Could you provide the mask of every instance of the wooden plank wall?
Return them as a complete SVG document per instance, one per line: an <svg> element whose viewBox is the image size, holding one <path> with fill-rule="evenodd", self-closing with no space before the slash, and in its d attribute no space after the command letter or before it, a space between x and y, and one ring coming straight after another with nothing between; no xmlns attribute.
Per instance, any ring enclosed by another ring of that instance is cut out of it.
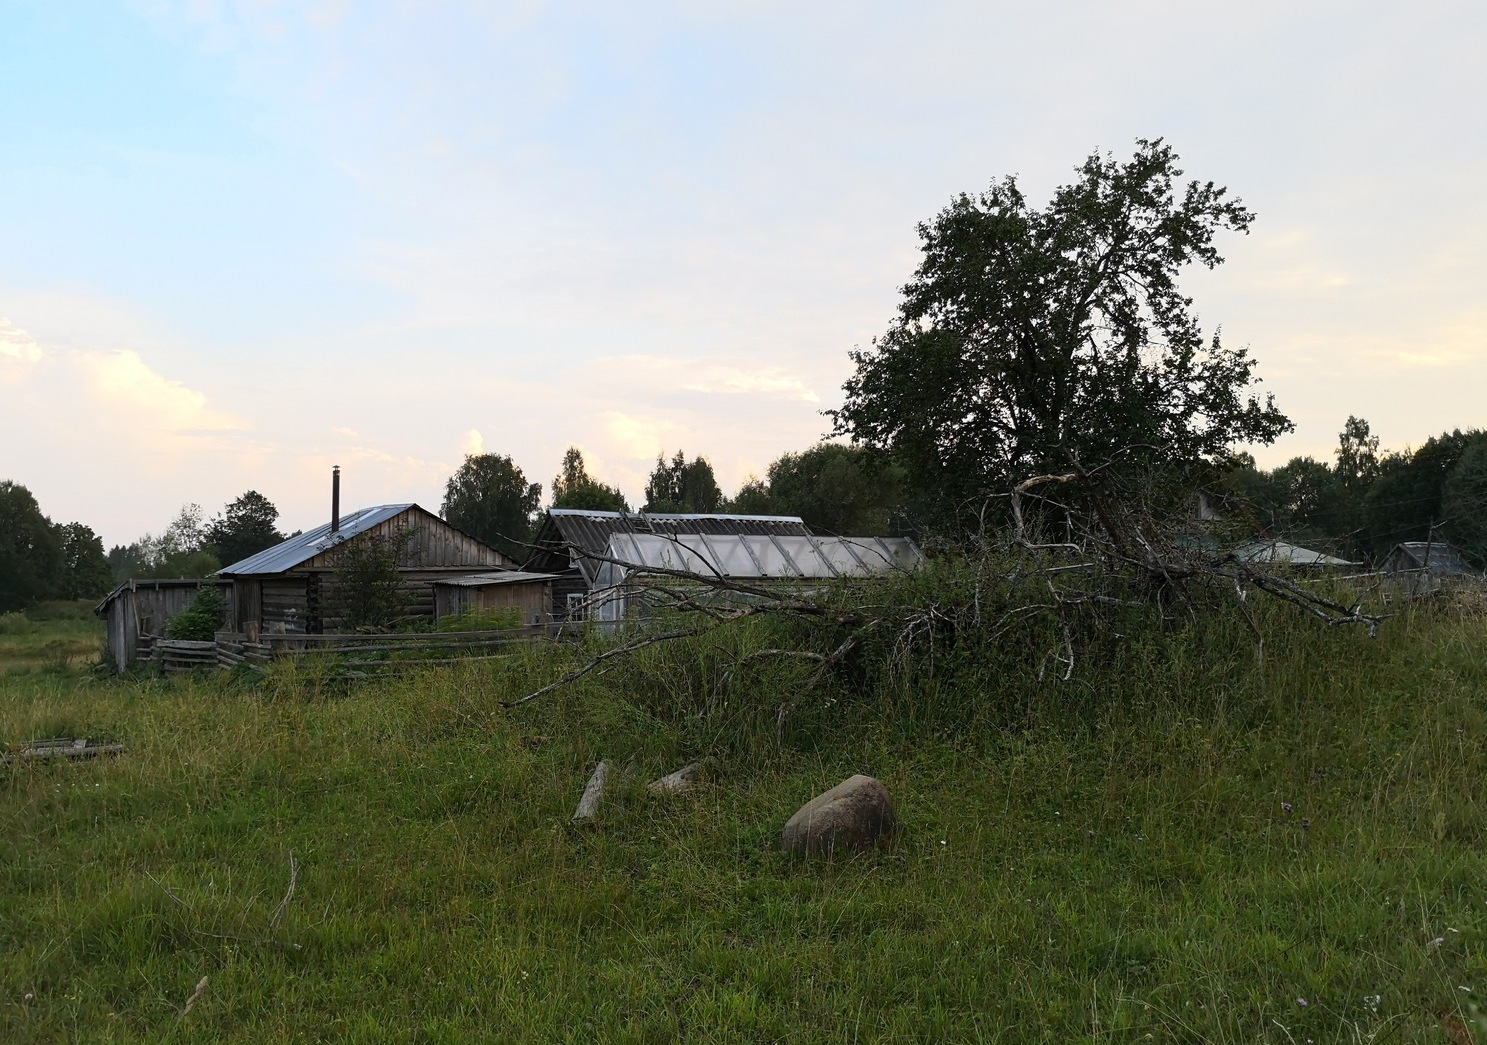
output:
<svg viewBox="0 0 1487 1045"><path fill-rule="evenodd" d="M409 508L401 514L366 531L353 539L370 536L374 539L394 539L403 532L411 530L415 533L407 545L401 566L426 569L483 567L489 569L512 568L517 564L499 552L464 534L432 514L416 508ZM336 567L336 549L327 549L303 564L299 569L330 570Z"/></svg>

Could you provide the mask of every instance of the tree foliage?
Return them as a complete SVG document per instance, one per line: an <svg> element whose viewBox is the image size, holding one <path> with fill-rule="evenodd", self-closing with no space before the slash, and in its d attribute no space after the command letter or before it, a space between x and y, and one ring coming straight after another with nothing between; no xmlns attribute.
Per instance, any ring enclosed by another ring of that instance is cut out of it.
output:
<svg viewBox="0 0 1487 1045"><path fill-rule="evenodd" d="M1487 567L1487 433L1480 433L1467 446L1443 484L1442 503L1446 537L1479 568Z"/></svg>
<svg viewBox="0 0 1487 1045"><path fill-rule="evenodd" d="M669 463L663 454L659 455L647 485L644 511L668 513L711 513L719 511L722 505L723 497L711 465L706 458L698 456L688 462L683 451L679 449Z"/></svg>
<svg viewBox="0 0 1487 1045"><path fill-rule="evenodd" d="M628 512L630 507L622 492L616 487L605 484L590 475L587 471L582 453L576 446L570 446L565 453L559 475L554 478L552 489L552 507L606 511Z"/></svg>
<svg viewBox="0 0 1487 1045"><path fill-rule="evenodd" d="M524 560L541 496L541 485L527 482L522 471L509 456L488 453L467 456L463 464L447 482L441 513L446 521L518 561Z"/></svg>
<svg viewBox="0 0 1487 1045"><path fill-rule="evenodd" d="M258 491L249 490L224 507L224 513L218 516L206 527L205 538L215 549L217 557L223 565L235 563L281 542L285 537L277 530L278 508Z"/></svg>
<svg viewBox="0 0 1487 1045"><path fill-rule="evenodd" d="M334 556L335 583L327 603L329 615L339 619L341 630L353 632L377 632L391 629L406 615L409 598L403 572L405 568L418 565L411 557L410 546L418 528L407 528L391 534L367 533L358 535L338 547Z"/></svg>
<svg viewBox="0 0 1487 1045"><path fill-rule="evenodd" d="M769 495L774 511L800 516L812 530L821 533L862 536L890 534L893 514L900 502L900 490L904 478L902 470L887 459L859 447L824 442L800 453L785 453L768 467Z"/></svg>
<svg viewBox="0 0 1487 1045"><path fill-rule="evenodd" d="M1245 350L1225 347L1216 334L1206 340L1176 279L1186 265L1216 266L1223 261L1213 242L1218 231L1247 231L1253 214L1211 181L1181 184L1176 154L1160 141L1141 141L1129 162L1093 153L1042 210L1029 205L1014 177L1005 178L975 199L963 194L920 230L923 255L890 328L869 350L852 352L856 370L845 386L845 404L833 414L836 432L871 448L890 452L903 464L919 504L943 519L980 506L1028 476L1050 471L1136 475L1185 470L1221 458L1235 442L1269 442L1292 426L1269 399L1252 394L1254 364Z"/></svg>
<svg viewBox="0 0 1487 1045"><path fill-rule="evenodd" d="M61 549L60 571L56 588L57 597L68 599L90 598L105 595L113 585L113 572L106 558L101 540L90 527L74 521L57 528Z"/></svg>
<svg viewBox="0 0 1487 1045"><path fill-rule="evenodd" d="M36 499L26 487L7 480L0 482L0 612L21 610L53 595L63 562L62 545L57 530L42 512Z"/></svg>

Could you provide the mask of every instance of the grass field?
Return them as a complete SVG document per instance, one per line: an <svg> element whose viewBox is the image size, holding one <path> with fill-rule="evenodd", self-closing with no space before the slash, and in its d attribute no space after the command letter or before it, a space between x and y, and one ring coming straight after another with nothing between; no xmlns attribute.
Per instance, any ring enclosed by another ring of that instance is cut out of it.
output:
<svg viewBox="0 0 1487 1045"><path fill-rule="evenodd" d="M1172 636L1062 684L984 679L948 698L930 675L862 694L843 687L801 700L783 725L777 709L790 672L733 685L717 666L739 651L693 645L648 652L629 667L511 713L497 705L558 674L556 651L339 688L309 668L264 679L105 680L59 664L0 677L0 741L81 734L124 741L126 755L87 763L0 767L0 1041L704 1042L708 1041L1487 1042L1487 802L1487 623L1468 615L1422 614L1390 621L1376 639L1286 616L1267 617L1264 658L1245 635ZM880 776L894 794L905 829L889 849L831 862L792 862L774 847L780 825L803 801L855 771ZM660 801L632 784L582 829L568 820L595 759L635 759L638 782L705 754L718 759L713 782L696 793Z"/></svg>

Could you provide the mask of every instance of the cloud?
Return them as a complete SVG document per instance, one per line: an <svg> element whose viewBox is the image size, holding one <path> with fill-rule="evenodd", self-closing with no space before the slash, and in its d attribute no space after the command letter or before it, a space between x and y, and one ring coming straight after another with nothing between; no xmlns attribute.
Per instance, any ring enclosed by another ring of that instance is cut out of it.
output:
<svg viewBox="0 0 1487 1045"><path fill-rule="evenodd" d="M649 389L676 390L712 395L751 395L820 404L820 396L797 376L781 366L768 364L746 366L702 359L639 354L605 358L596 361L595 367L615 382Z"/></svg>
<svg viewBox="0 0 1487 1045"><path fill-rule="evenodd" d="M484 440L481 432L475 429L470 429L464 433L462 444L462 452L467 456L476 456L484 453Z"/></svg>
<svg viewBox="0 0 1487 1045"><path fill-rule="evenodd" d="M204 394L154 371L132 349L110 352L77 352L72 359L80 372L89 396L102 408L126 412L148 428L177 433L244 430L251 426L230 413L210 407Z"/></svg>
<svg viewBox="0 0 1487 1045"><path fill-rule="evenodd" d="M7 318L0 316L0 380L15 382L22 381L43 358L43 352L40 346L28 332L16 326Z"/></svg>

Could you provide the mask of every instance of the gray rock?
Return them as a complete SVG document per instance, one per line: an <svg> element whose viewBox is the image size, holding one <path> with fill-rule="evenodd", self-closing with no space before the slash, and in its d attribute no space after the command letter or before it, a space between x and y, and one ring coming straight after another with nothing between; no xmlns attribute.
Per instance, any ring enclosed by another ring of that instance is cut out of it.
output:
<svg viewBox="0 0 1487 1045"><path fill-rule="evenodd" d="M808 802L788 820L781 833L781 845L789 853L830 855L838 850L859 850L867 848L892 835L897 825L892 799L883 784L874 778L859 774L853 776Z"/></svg>
<svg viewBox="0 0 1487 1045"><path fill-rule="evenodd" d="M598 811L604 799L610 776L610 767L607 761L601 760L594 770L586 786L572 819L578 821L592 818Z"/></svg>
<svg viewBox="0 0 1487 1045"><path fill-rule="evenodd" d="M653 794L662 795L680 793L694 788L700 781L700 764L692 763L668 775L650 782L646 788Z"/></svg>

